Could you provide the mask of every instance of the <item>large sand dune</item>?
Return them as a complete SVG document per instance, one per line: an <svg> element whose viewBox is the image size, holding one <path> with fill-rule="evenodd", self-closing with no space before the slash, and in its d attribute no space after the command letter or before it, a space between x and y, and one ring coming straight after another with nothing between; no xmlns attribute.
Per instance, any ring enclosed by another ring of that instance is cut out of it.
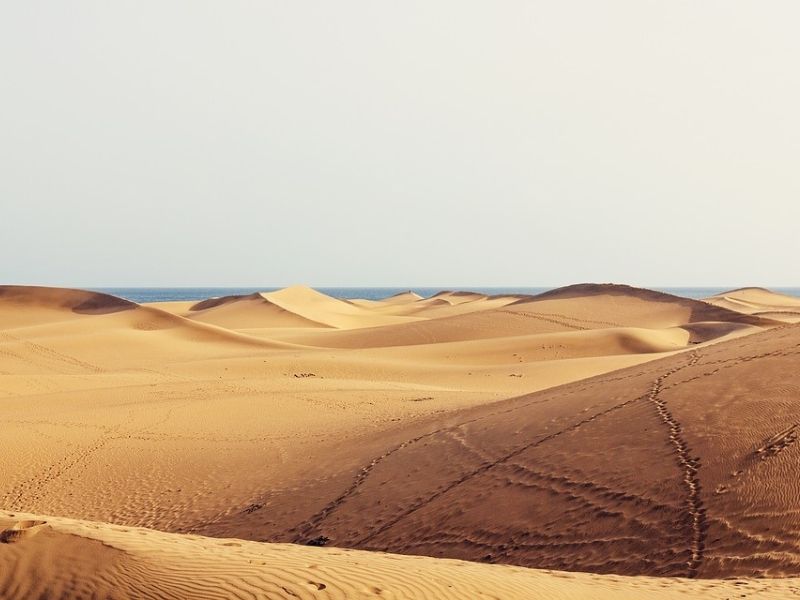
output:
<svg viewBox="0 0 800 600"><path fill-rule="evenodd" d="M624 286L583 285L534 296L495 296L446 291L426 300L408 292L382 301L342 301L306 288L201 301L140 305L104 294L50 288L0 287L0 394L4 452L0 454L0 510L92 520L97 526L48 517L51 528L18 544L0 545L0 561L19 555L9 589L25 590L23 576L48 556L64 558L49 574L53 579L98 581L75 556L85 551L109 568L121 591L162 588L179 597L183 588L169 577L170 569L203 571L206 551L236 572L249 558L212 540L147 533L159 543L146 551L123 540L145 538L101 523L263 541L299 542L595 573L713 577L798 574L795 465L797 330L782 323L792 298L758 300L770 310L740 310L728 301L701 302ZM556 599L578 593L560 586L565 577L496 567L375 556L375 570L401 563L447 581L451 569L476 573L447 594L421 590L382 597L474 597L484 577L498 597L526 597L531 588ZM319 553L338 570L367 559L358 553L244 544L252 552L277 565L279 556L306 564L305 552ZM591 576L570 576L571 584L634 594L637 585ZM360 571L354 567L352 582L337 583L339 596L363 592ZM400 569L386 571L384 586L411 585ZM151 551L158 555L163 547L186 548L159 562L143 558ZM268 595L270 575L253 584L263 597L293 597L289 594ZM523 588L503 587L507 575L519 571ZM652 595L679 587L657 581ZM99 540L122 553L91 550Z"/></svg>
<svg viewBox="0 0 800 600"><path fill-rule="evenodd" d="M794 533L800 529L797 503L800 474L796 442L800 408L795 399L800 388L800 327L787 327L716 345L698 347L687 353L499 403L459 411L407 427L402 434L374 441L373 458L357 469L332 476L330 463L314 484L308 473L299 493L273 491L258 501L269 510L236 515L203 529L207 532L262 533L266 538L305 541L323 536L335 545L581 571L684 576L790 575L800 573L800 546ZM351 449L342 447L332 462L347 466Z"/></svg>

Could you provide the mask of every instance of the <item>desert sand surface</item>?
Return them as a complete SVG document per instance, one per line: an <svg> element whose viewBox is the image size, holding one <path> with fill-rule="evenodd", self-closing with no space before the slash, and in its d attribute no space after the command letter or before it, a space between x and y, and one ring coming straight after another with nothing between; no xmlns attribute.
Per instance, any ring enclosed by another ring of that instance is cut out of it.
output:
<svg viewBox="0 0 800 600"><path fill-rule="evenodd" d="M99 597L113 599L143 598L206 599L253 598L276 599L293 598L342 600L347 599L472 600L481 598L511 600L570 600L578 598L613 600L696 598L718 599L737 598L781 599L800 595L800 580L693 580L664 578L609 576L549 571L431 558L283 544L264 544L239 540L206 538L53 517L0 511L0 596L6 599Z"/></svg>
<svg viewBox="0 0 800 600"><path fill-rule="evenodd" d="M732 592L786 594L797 587L792 581L690 582L675 579L800 575L797 447L800 329L791 325L792 297L736 291L703 302L625 286L591 284L564 288L536 296L494 296L452 291L424 299L410 292L380 301L334 299L304 286L244 296L142 305L92 291L0 286L0 391L3 451L0 455L0 507L5 530L31 528L35 535L4 533L15 544L0 544L0 564L8 564L0 589L9 597L36 597L36 583L25 578L49 556L55 566L46 571L53 597L68 595L71 584L114 597L161 596L190 597L208 583L227 597L531 597L655 597L730 597ZM327 571L332 582L315 589L309 563ZM296 583L280 583L288 572L296 573Z"/></svg>
<svg viewBox="0 0 800 600"><path fill-rule="evenodd" d="M786 576L800 572L798 485L800 475L796 441L800 421L799 390L800 327L787 326L716 344L698 345L687 352L506 401L456 411L405 427L403 435L382 434L373 444L373 459L335 477L336 465L348 465L351 447L331 451L318 476L307 474L306 484L285 493L275 490L258 500L253 509L196 530L206 533L305 542L323 537L332 545L577 571L695 577Z"/></svg>

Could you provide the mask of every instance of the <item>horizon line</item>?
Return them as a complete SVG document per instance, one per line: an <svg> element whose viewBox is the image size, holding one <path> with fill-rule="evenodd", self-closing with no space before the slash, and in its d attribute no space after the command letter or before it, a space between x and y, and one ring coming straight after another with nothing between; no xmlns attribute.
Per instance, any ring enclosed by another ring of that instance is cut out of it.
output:
<svg viewBox="0 0 800 600"><path fill-rule="evenodd" d="M55 284L33 283L9 283L0 285L9 285L68 288L79 289L197 289L201 288L214 289L240 289L244 288L263 289L282 289L299 285L314 288L363 289L398 289L431 288L445 289L468 288L498 289L511 288L545 288L552 289L574 285L589 284L600 284L629 285L633 287L644 287L668 289L673 288L724 288L735 289L749 287L800 288L800 284L704 284L700 285L692 284L644 284L622 283L614 281L580 281L572 283L558 284L444 284L431 285L427 284L361 285L300 284L296 283L285 285L249 284L230 284L159 285L104 284L98 285Z"/></svg>

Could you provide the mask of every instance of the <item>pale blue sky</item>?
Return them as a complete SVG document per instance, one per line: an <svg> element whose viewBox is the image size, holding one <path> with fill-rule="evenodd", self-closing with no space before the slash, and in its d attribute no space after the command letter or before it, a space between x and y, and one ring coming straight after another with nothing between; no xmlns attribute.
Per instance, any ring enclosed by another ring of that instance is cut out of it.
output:
<svg viewBox="0 0 800 600"><path fill-rule="evenodd" d="M556 285L584 281L615 281L643 285L799 285L796 263L800 248L800 35L800 6L796 2L690 1L346 1L10 1L0 2L0 282L79 286L170 285Z"/></svg>

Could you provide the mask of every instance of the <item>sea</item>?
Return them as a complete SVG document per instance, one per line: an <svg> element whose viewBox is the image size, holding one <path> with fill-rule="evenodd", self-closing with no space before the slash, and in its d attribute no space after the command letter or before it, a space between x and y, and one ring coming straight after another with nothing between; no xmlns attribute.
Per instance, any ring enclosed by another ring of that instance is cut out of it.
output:
<svg viewBox="0 0 800 600"><path fill-rule="evenodd" d="M242 295L257 292L267 292L282 289L275 287L114 287L92 289L117 296L139 303L171 301L187 301L234 295ZM535 295L555 288L552 287L481 287L459 286L454 287L320 287L315 289L327 295L342 299L359 299L378 300L403 292L412 291L423 297L429 297L444 290L470 291L489 295L522 294ZM690 298L706 298L738 287L729 287L654 287L650 289ZM777 292L800 297L800 287L769 288Z"/></svg>

